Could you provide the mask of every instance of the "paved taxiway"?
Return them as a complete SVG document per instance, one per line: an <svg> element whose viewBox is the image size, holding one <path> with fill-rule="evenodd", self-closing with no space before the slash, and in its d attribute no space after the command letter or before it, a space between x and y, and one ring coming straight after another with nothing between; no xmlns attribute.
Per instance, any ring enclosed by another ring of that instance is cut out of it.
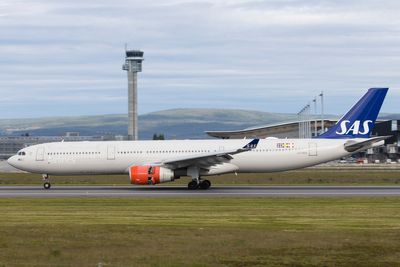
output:
<svg viewBox="0 0 400 267"><path fill-rule="evenodd" d="M49 190L45 190L39 185L37 186L0 186L0 197L77 197L306 197L361 196L400 196L400 186L214 186L208 190L200 190L190 191L184 186L146 186L142 187L134 186L59 186L55 185Z"/></svg>

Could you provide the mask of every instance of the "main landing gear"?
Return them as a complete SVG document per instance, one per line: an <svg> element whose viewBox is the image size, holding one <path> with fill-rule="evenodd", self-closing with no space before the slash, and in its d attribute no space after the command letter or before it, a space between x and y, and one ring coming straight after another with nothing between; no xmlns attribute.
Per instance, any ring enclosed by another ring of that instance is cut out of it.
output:
<svg viewBox="0 0 400 267"><path fill-rule="evenodd" d="M210 188L211 184L212 183L208 180L202 180L200 179L200 175L199 168L195 166L190 166L187 171L188 175L192 177L192 181L188 183L188 189L191 190L201 189L205 190Z"/></svg>
<svg viewBox="0 0 400 267"><path fill-rule="evenodd" d="M208 180L202 180L199 185L200 189L206 190L210 188L211 184L212 183Z"/></svg>
<svg viewBox="0 0 400 267"><path fill-rule="evenodd" d="M50 183L49 176L48 174L43 174L42 176L44 184L43 182L43 186L45 190L50 189L51 185Z"/></svg>
<svg viewBox="0 0 400 267"><path fill-rule="evenodd" d="M210 188L211 184L212 183L208 180L199 180L199 182L195 180L192 180L192 181L188 183L188 189L191 190L201 189L205 190Z"/></svg>

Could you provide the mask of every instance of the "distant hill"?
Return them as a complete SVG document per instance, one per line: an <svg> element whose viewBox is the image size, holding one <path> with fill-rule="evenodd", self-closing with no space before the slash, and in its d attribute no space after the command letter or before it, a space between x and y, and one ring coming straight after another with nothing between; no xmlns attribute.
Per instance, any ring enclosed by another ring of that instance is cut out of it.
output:
<svg viewBox="0 0 400 267"><path fill-rule="evenodd" d="M140 136L147 139L151 137L156 132L164 133L168 139L174 138L178 139L189 138L207 138L208 136L203 132L207 130L232 130L246 128L251 126L260 125L282 121L293 120L298 116L291 114L283 114L244 110L218 109L175 109L146 114L139 117Z"/></svg>
<svg viewBox="0 0 400 267"><path fill-rule="evenodd" d="M297 115L246 110L224 109L174 109L150 113L139 116L139 135L141 139L151 139L154 133L163 133L167 139L208 138L204 131L209 130L236 130L256 126L287 121L292 121L297 119ZM126 135L128 119L126 114L118 114L114 115L83 116L73 117L56 117L25 119L0 119L0 135L21 135L27 133L36 136L61 136L68 132L80 132L81 135L102 135L113 134ZM400 114L382 114L382 119L400 119Z"/></svg>
<svg viewBox="0 0 400 267"><path fill-rule="evenodd" d="M80 132L81 135L93 135L116 134L120 134L126 132L127 119L127 115L99 115L97 116L87 116L65 117L52 117L42 118L20 119L0 119L0 134L5 135L19 135L27 133L37 136L61 136L65 134L65 132Z"/></svg>

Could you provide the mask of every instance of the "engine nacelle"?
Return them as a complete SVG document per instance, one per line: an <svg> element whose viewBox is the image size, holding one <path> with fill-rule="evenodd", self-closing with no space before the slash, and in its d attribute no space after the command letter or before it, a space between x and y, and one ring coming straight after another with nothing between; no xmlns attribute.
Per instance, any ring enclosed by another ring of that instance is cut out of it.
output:
<svg viewBox="0 0 400 267"><path fill-rule="evenodd" d="M137 184L141 185L154 184L169 182L175 179L174 171L170 170L170 169L158 166L131 166L129 169L129 173L131 184Z"/></svg>

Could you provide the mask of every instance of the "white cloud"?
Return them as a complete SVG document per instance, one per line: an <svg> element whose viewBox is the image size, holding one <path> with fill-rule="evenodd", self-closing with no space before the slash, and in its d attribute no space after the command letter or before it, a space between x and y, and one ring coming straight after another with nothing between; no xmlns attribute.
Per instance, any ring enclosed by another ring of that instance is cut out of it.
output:
<svg viewBox="0 0 400 267"><path fill-rule="evenodd" d="M330 105L330 113L341 113L370 86L390 86L394 92L390 97L399 97L400 80L398 76L400 63L400 19L398 15L400 3L393 0L383 2L372 0L325 1L315 0L250 0L212 1L176 0L172 1L84 0L78 3L64 0L11 1L3 0L0 5L0 93L7 96L7 105L0 106L0 116L4 116L13 105L20 107L25 100L26 109L17 109L17 116L28 116L32 105L27 99L34 96L58 104L50 105L52 114L67 115L64 108L57 110L57 105L75 105L76 113L89 114L114 113L109 110L125 111L126 93L126 73L121 70L124 43L128 41L129 47L143 49L145 53L144 72L139 75L140 113L166 108L175 108L183 106L180 96L184 96L186 106L213 106L246 108L284 112L296 112L321 89L325 90L328 96L346 95L346 99ZM288 105L275 103L292 97L296 99ZM387 112L397 112L397 107L393 104L385 106ZM152 105L154 93L160 98L160 105ZM105 99L110 99L109 105L105 107ZM43 113L49 113L48 108L43 108Z"/></svg>

